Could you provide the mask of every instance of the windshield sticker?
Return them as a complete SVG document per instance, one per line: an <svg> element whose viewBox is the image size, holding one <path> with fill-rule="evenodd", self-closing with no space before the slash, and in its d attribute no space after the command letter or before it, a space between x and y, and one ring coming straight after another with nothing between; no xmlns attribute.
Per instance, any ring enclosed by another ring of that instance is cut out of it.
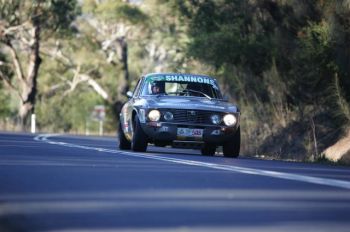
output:
<svg viewBox="0 0 350 232"><path fill-rule="evenodd" d="M153 83L157 81L165 81L165 77L163 76L153 76L146 78L146 82Z"/></svg>
<svg viewBox="0 0 350 232"><path fill-rule="evenodd" d="M146 82L150 82L152 83L156 81L178 82L184 82L201 83L208 84L212 85L215 89L219 89L215 81L212 79L205 77L201 76L183 75L166 75L164 76L154 76L147 78Z"/></svg>

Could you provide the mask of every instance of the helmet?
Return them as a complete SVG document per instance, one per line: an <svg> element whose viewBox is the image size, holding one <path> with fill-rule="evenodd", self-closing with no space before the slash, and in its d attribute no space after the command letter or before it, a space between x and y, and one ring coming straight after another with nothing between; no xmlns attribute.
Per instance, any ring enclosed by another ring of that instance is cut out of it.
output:
<svg viewBox="0 0 350 232"><path fill-rule="evenodd" d="M160 84L157 82L151 82L151 93L154 94L158 94L160 91Z"/></svg>

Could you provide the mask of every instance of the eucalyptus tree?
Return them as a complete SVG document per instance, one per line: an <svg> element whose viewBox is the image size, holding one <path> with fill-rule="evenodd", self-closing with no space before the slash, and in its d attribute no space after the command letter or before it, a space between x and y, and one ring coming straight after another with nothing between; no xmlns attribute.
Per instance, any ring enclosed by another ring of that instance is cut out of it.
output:
<svg viewBox="0 0 350 232"><path fill-rule="evenodd" d="M146 14L140 9L139 5L127 1L117 0L103 0L99 1L91 0L87 0L83 2L83 13L84 15L81 21L86 23L81 25L81 30L87 30L86 36L88 36L100 46L100 50L104 51L105 55L105 61L115 66L116 68L115 73L118 84L118 92L114 99L114 109L117 115L117 113L121 107L124 94L130 89L130 76L128 58L129 60L128 46L130 38L142 36L142 32L147 24L148 18ZM118 73L121 68L121 74Z"/></svg>
<svg viewBox="0 0 350 232"><path fill-rule="evenodd" d="M179 13L173 9L174 2L171 4L161 0L143 0L141 6L144 12L146 12L150 19L149 22L149 27L146 32L147 36L145 39L139 40L139 46L143 48L140 57L138 58L141 65L141 69L144 73L153 72L187 72L189 67L188 64L190 59L186 51L186 47L189 41L186 22L182 20Z"/></svg>
<svg viewBox="0 0 350 232"><path fill-rule="evenodd" d="M15 76L15 80L3 72L0 72L0 77L12 91L16 92L20 100L18 114L21 121L22 127L24 129L29 117L30 113L34 112L37 92L37 81L39 70L42 60L40 53L41 44L50 37L67 32L71 23L75 18L77 11L77 2L74 0L70 1L60 0L34 0L30 1L14 0L0 0L0 35L1 51L9 57L10 63L2 61L1 66L11 67Z"/></svg>
<svg viewBox="0 0 350 232"><path fill-rule="evenodd" d="M147 25L148 17L140 8L137 4L128 1L116 0L102 0L98 1L92 0L87 0L82 3L83 15L79 21L79 30L93 41L105 55L105 61L115 67L114 72L114 77L115 87L117 88L116 95L109 98L109 102L112 107L115 116L118 120L119 113L125 97L124 96L130 87L129 51L129 45L130 39L137 37L141 37L139 32L143 30Z"/></svg>

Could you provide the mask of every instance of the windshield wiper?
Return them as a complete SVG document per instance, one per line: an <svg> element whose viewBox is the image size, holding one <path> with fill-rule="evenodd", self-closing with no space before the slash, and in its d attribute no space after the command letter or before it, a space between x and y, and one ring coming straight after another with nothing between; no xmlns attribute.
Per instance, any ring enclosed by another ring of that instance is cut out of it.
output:
<svg viewBox="0 0 350 232"><path fill-rule="evenodd" d="M212 100L212 98L208 95L200 91L190 89L186 89L182 91L185 92L189 92L198 93L204 96L210 100Z"/></svg>

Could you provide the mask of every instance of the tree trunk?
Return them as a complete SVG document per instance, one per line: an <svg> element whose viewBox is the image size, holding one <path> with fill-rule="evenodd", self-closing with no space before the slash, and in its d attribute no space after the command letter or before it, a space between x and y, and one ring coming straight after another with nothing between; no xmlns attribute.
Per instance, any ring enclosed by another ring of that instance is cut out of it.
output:
<svg viewBox="0 0 350 232"><path fill-rule="evenodd" d="M20 106L19 113L20 120L21 122L22 130L25 130L26 125L28 125L31 112L34 113L35 109L35 99L37 91L37 79L40 63L41 65L41 60L39 52L40 46L40 24L33 19L33 28L31 32L31 40L29 57L28 64L28 68L26 77L21 82L22 88L22 92L21 94L23 99Z"/></svg>
<svg viewBox="0 0 350 232"><path fill-rule="evenodd" d="M120 95L118 98L118 100L120 100L122 95L125 95L126 93L129 89L129 79L128 60L128 45L126 40L124 36L118 39L118 42L120 47L120 51L119 58L122 65L123 76L122 80L119 84L118 89L119 91L118 95Z"/></svg>
<svg viewBox="0 0 350 232"><path fill-rule="evenodd" d="M119 61L121 62L122 66L123 76L120 80L118 84L118 92L116 101L113 104L113 112L118 122L119 120L119 114L121 109L124 102L123 97L129 90L130 86L129 85L129 80L128 59L128 45L126 40L124 36L121 37L117 39L117 40L119 44L119 50L118 48L119 56Z"/></svg>

